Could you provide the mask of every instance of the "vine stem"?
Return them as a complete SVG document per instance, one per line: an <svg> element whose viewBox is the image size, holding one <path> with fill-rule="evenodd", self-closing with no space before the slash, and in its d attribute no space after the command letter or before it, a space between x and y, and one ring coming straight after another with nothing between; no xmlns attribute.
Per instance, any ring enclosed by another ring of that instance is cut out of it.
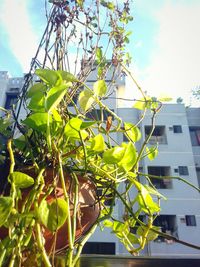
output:
<svg viewBox="0 0 200 267"><path fill-rule="evenodd" d="M152 231L165 238L169 240L172 240L178 243L186 246L189 247L199 250L200 250L200 246L192 244L182 240L178 239L175 237L165 233L159 231L154 228L151 228L151 232ZM147 227L142 221L137 218L135 214L132 210L131 208L126 202L118 191L116 189L116 193L127 209L135 220L143 227Z"/></svg>
<svg viewBox="0 0 200 267"><path fill-rule="evenodd" d="M152 120L152 125L151 130L149 134L146 138L144 142L145 143L143 143L138 156L133 168L134 169L137 165L141 158L145 148L149 141L152 135L155 128L155 118L157 111L155 110L153 111Z"/></svg>
<svg viewBox="0 0 200 267"><path fill-rule="evenodd" d="M185 179L178 176L159 176L148 174L138 172L138 175L145 176L157 179L172 179L179 180L185 183L199 192L200 192L200 188L199 188L186 180Z"/></svg>
<svg viewBox="0 0 200 267"><path fill-rule="evenodd" d="M12 148L12 139L9 139L7 143L7 147L10 158L10 169L9 173L12 174L14 170L15 163L14 156Z"/></svg>
<svg viewBox="0 0 200 267"><path fill-rule="evenodd" d="M67 211L68 215L67 219L67 223L69 247L67 255L67 266L71 267L72 266L73 258L74 245L72 233L72 226L70 212L70 203L69 196L66 189L65 181L62 164L62 161L60 153L58 151L58 153L59 171L61 183L66 202L67 202Z"/></svg>
<svg viewBox="0 0 200 267"><path fill-rule="evenodd" d="M88 240L95 231L97 227L97 223L95 223L87 234L84 238L80 243L77 250L76 255L73 261L73 264L70 266L68 267L74 267L78 261L80 257L80 255L82 251L83 247Z"/></svg>
<svg viewBox="0 0 200 267"><path fill-rule="evenodd" d="M78 179L75 173L72 173L72 176L75 182L75 187L74 194L75 192L74 197L74 201L73 206L74 204L73 213L73 220L72 235L72 239L73 243L75 242L76 230L76 218L77 210L79 199L78 197L79 183Z"/></svg>
<svg viewBox="0 0 200 267"><path fill-rule="evenodd" d="M36 223L36 234L38 246L41 252L43 260L45 267L50 267L52 266L49 260L48 254L47 256L43 243L42 238L41 228L39 223Z"/></svg>

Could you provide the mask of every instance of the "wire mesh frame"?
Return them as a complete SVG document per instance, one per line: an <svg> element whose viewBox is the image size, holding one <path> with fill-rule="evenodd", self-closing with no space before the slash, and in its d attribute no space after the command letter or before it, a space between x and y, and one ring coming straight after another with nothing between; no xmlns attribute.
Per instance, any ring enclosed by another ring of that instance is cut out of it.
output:
<svg viewBox="0 0 200 267"><path fill-rule="evenodd" d="M113 86L112 86L119 72L119 62L117 62L118 54L124 54L120 51L121 41L117 39L121 38L112 34L117 27L118 20L121 13L120 9L116 7L116 12L105 11L106 19L102 23L99 0L90 0L85 8L81 7L75 2L71 0L71 2L62 0L52 1L53 5L48 12L48 1L45 0L45 5L47 21L47 24L38 47L35 55L32 60L29 71L24 78L24 84L21 91L18 108L14 115L15 119L14 130L18 124L19 115L23 104L26 111L26 93L31 84L34 82L34 72L36 68L47 68L55 70L65 70L72 73L72 65L74 70L73 72L78 78L82 82L86 80L91 71L93 71L104 62L104 70L101 78L105 77L107 72L112 68L112 77L108 85L108 88L112 88L107 95L112 95ZM96 59L97 49L103 45L103 51L102 60L97 64ZM76 84L71 90L70 97L73 97L77 92L80 86ZM111 29L108 33L107 30L108 25L112 26ZM70 54L73 49L73 61L70 57ZM109 61L105 58L110 54ZM128 3L124 3L125 8ZM97 25L93 22L94 19Z"/></svg>

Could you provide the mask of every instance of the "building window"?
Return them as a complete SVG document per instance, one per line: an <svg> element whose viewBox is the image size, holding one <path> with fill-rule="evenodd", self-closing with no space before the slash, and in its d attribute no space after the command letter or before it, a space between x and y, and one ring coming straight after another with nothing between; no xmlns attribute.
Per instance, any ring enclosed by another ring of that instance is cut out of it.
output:
<svg viewBox="0 0 200 267"><path fill-rule="evenodd" d="M129 142L129 140L125 134L123 134L123 141L125 142Z"/></svg>
<svg viewBox="0 0 200 267"><path fill-rule="evenodd" d="M199 189L200 187L200 168L196 168L196 171L198 183Z"/></svg>
<svg viewBox="0 0 200 267"><path fill-rule="evenodd" d="M189 127L190 136L191 140L192 146L200 146L200 127Z"/></svg>
<svg viewBox="0 0 200 267"><path fill-rule="evenodd" d="M180 125L173 125L173 132L176 133L182 133L182 126Z"/></svg>
<svg viewBox="0 0 200 267"><path fill-rule="evenodd" d="M134 227L130 227L130 232L134 234L138 233L137 232L137 230L140 225L140 224L137 220ZM146 216L144 215L140 215L139 214L138 219L144 223L146 223Z"/></svg>
<svg viewBox="0 0 200 267"><path fill-rule="evenodd" d="M185 217L186 221L186 225L189 226L196 226L196 220L195 215L186 215Z"/></svg>
<svg viewBox="0 0 200 267"><path fill-rule="evenodd" d="M103 201L104 205L109 206L114 205L115 207L115 201L113 204L114 198L114 197L113 193L110 193L106 191L107 192L103 192L103 190L100 186L100 188L97 188L97 196L100 201Z"/></svg>
<svg viewBox="0 0 200 267"><path fill-rule="evenodd" d="M116 254L116 250L115 243L113 242L87 242L84 246L82 252L82 254L99 254L110 255L114 255Z"/></svg>
<svg viewBox="0 0 200 267"><path fill-rule="evenodd" d="M76 94L72 97L72 101L70 99L70 101L68 105L68 106L73 107L74 105L72 102L73 101L76 105L77 104L78 98L78 94Z"/></svg>
<svg viewBox="0 0 200 267"><path fill-rule="evenodd" d="M171 189L172 187L172 180L164 177L166 176L170 176L170 167L166 166L149 166L148 169L148 174L158 176L162 177L160 178L162 179L157 178L149 177L154 186L158 189Z"/></svg>
<svg viewBox="0 0 200 267"><path fill-rule="evenodd" d="M157 143L162 144L167 144L167 142L165 126L155 126L155 128L149 141L149 144L153 144ZM150 133L152 129L152 126L145 126L145 136L147 137Z"/></svg>
<svg viewBox="0 0 200 267"><path fill-rule="evenodd" d="M178 167L179 171L179 174L182 175L189 175L188 168L187 166L180 166Z"/></svg>
<svg viewBox="0 0 200 267"><path fill-rule="evenodd" d="M177 238L178 238L177 224L176 219L176 215L160 215L156 217L153 224L156 226L160 227L160 230L164 233L171 235ZM159 236L155 241L156 242L169 242L163 236Z"/></svg>
<svg viewBox="0 0 200 267"><path fill-rule="evenodd" d="M6 93L6 96L5 109L10 109L17 104L18 98L18 93L14 92L16 93Z"/></svg>

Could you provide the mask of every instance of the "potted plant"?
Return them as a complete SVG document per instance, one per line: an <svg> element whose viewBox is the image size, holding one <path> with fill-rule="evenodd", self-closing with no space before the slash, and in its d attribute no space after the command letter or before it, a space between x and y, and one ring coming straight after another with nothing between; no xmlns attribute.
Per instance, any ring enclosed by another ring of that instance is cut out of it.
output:
<svg viewBox="0 0 200 267"><path fill-rule="evenodd" d="M2 108L1 129L2 143L1 154L2 168L4 172L4 182L1 189L0 206L0 266L52 266L56 254L62 251L66 258L66 266L75 266L80 256L83 246L94 232L98 224L110 228L132 255L136 255L142 249L148 241L156 238L159 234L169 238L177 239L160 232L158 228L153 225L153 221L160 209L159 200L162 196L152 184L148 177L149 185L143 185L139 180L139 163L145 157L149 157L152 161L157 154L157 147L146 147L155 127L155 117L161 107L161 103L157 99L148 97L143 93L126 67L129 60L129 55L124 53L124 47L129 34L124 27L132 18L129 14L130 10L128 0L122 6L106 1L97 1L92 10L85 1L58 1L53 1L53 7L50 13L47 27L39 48L44 44L45 52L43 63L38 63L38 51L35 57L29 73L26 77L18 110L8 111ZM114 111L103 102L109 96L114 82L124 73L130 76L142 94L142 98L135 103L135 108L143 109L143 118L147 109L152 113L152 125L151 130L140 150L136 149L135 143L140 140L141 134L138 125L141 121L134 125L129 122L123 122ZM70 40L74 42L78 30L77 23L86 29L85 38L80 31L79 44L82 48L80 71L76 75L69 72L65 66L68 56L66 49ZM105 35L108 39L108 44L112 43L111 61L106 58L107 49L103 49L100 43L100 37L104 41ZM112 28L107 32L101 25L100 14L101 8L103 13L109 15L108 26ZM115 217L113 213L116 201L122 202L124 213L122 217ZM119 144L112 136L118 134L125 135L129 142ZM88 76L96 72L96 79L90 87L86 81ZM111 83L107 85L106 80L108 72L112 73ZM147 219L146 223L140 220L140 214L145 214ZM100 117L94 116L98 108ZM131 197L132 190L135 190L135 196ZM69 34L68 39L65 35L68 29ZM158 201L153 200L152 196L156 196ZM109 200L109 206L104 203ZM135 233L130 230L137 229ZM52 37L54 41L52 47ZM163 177L153 177L159 179Z"/></svg>

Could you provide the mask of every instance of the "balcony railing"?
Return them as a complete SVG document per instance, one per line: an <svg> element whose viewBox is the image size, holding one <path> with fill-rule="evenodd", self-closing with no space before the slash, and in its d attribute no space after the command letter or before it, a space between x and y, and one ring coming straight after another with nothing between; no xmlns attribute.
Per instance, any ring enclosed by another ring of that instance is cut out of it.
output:
<svg viewBox="0 0 200 267"><path fill-rule="evenodd" d="M167 140L166 136L151 136L150 141L149 139L149 144L157 144L155 143L163 144L167 144Z"/></svg>

